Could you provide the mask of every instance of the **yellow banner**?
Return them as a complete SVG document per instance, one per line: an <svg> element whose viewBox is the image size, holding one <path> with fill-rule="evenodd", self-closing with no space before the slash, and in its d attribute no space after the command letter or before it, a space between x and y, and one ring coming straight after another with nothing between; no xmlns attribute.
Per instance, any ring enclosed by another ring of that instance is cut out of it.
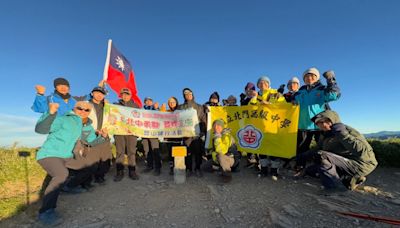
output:
<svg viewBox="0 0 400 228"><path fill-rule="evenodd" d="M232 134L235 138L239 151L250 153L261 154L285 158L293 158L296 154L296 149L299 111L299 107L288 103L280 103L276 104L260 105L214 107L210 107L210 112L208 116L207 137L206 145L212 149L212 137L213 139L212 123L217 119L221 118L227 123L227 127L232 130Z"/></svg>

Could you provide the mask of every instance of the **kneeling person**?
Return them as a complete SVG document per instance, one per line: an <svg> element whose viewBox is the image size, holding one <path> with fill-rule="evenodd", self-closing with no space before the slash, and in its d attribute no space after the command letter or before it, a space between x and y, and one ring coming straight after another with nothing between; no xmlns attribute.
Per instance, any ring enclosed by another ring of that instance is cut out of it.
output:
<svg viewBox="0 0 400 228"><path fill-rule="evenodd" d="M231 172L239 167L240 158L240 154L237 149L234 138L230 133L230 129L224 127L225 123L222 119L216 119L213 124L213 129L214 133L212 155L212 160L210 160L203 165L204 169L220 168L222 169L222 173L221 177L223 182L230 182L232 178Z"/></svg>
<svg viewBox="0 0 400 228"><path fill-rule="evenodd" d="M329 109L318 114L311 119L323 132L319 141L317 153L320 160L320 167L319 172L322 183L326 189L332 189L337 187L340 180L348 189L353 190L366 180L366 176L372 172L376 167L378 163L372 148L365 138L357 131L349 126L345 125L341 122L337 113Z"/></svg>

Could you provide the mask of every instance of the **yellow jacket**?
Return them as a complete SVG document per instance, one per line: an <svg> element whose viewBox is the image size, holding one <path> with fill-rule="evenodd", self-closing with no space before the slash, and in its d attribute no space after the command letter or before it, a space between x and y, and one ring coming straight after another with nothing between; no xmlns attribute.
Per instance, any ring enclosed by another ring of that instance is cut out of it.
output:
<svg viewBox="0 0 400 228"><path fill-rule="evenodd" d="M249 104L255 105L260 104L264 101L271 103L281 102L285 102L286 101L284 97L275 89L268 89L263 91L262 91L261 95L254 97L250 100Z"/></svg>
<svg viewBox="0 0 400 228"><path fill-rule="evenodd" d="M213 143L214 149L212 152L212 157L214 161L218 163L217 156L217 154L227 154L230 148L234 143L234 140L230 133L230 130L226 128L225 128L220 136L214 136L214 141Z"/></svg>

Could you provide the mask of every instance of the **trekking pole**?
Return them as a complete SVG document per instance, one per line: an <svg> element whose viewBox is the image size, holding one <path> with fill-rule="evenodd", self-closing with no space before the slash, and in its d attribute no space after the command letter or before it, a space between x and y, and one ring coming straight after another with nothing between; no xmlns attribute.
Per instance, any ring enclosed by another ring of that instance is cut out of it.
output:
<svg viewBox="0 0 400 228"><path fill-rule="evenodd" d="M395 225L399 225L400 227L400 220L396 219L381 217L373 216L366 214L361 214L350 212L336 212L341 215L353 217L358 218L375 221L378 222Z"/></svg>
<svg viewBox="0 0 400 228"><path fill-rule="evenodd" d="M19 157L23 157L25 158L24 161L25 174L26 190L26 205L28 206L30 203L30 199L29 192L30 194L29 181L28 164L28 157L30 156L30 152L28 151L19 151L18 153Z"/></svg>

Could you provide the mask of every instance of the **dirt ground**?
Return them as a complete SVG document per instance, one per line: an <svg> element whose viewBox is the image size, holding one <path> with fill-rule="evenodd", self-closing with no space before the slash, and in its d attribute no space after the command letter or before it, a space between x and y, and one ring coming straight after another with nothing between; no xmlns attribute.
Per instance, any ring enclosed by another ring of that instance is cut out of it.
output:
<svg viewBox="0 0 400 228"><path fill-rule="evenodd" d="M185 184L175 184L172 176L168 175L168 167L164 164L163 173L157 177L151 174L141 174L139 169L140 180L134 181L126 177L120 182L116 183L112 181L113 170L108 174L106 185L97 186L90 192L74 195L62 194L59 199L57 210L61 213L64 221L59 227L89 228L94 227L232 227L392 227L383 223L339 215L338 212L351 212L395 219L400 219L400 169L379 168L369 176L364 188L355 192L351 192L327 194L322 190L318 179L310 178L294 180L286 170L281 170L282 178L275 182L269 177L259 179L253 170L243 167L241 171L233 174L233 181L228 184L221 184L216 173L205 173L202 178L192 176L188 178ZM41 227L35 222L39 203L29 206L25 212L6 220L0 222L0 227Z"/></svg>

